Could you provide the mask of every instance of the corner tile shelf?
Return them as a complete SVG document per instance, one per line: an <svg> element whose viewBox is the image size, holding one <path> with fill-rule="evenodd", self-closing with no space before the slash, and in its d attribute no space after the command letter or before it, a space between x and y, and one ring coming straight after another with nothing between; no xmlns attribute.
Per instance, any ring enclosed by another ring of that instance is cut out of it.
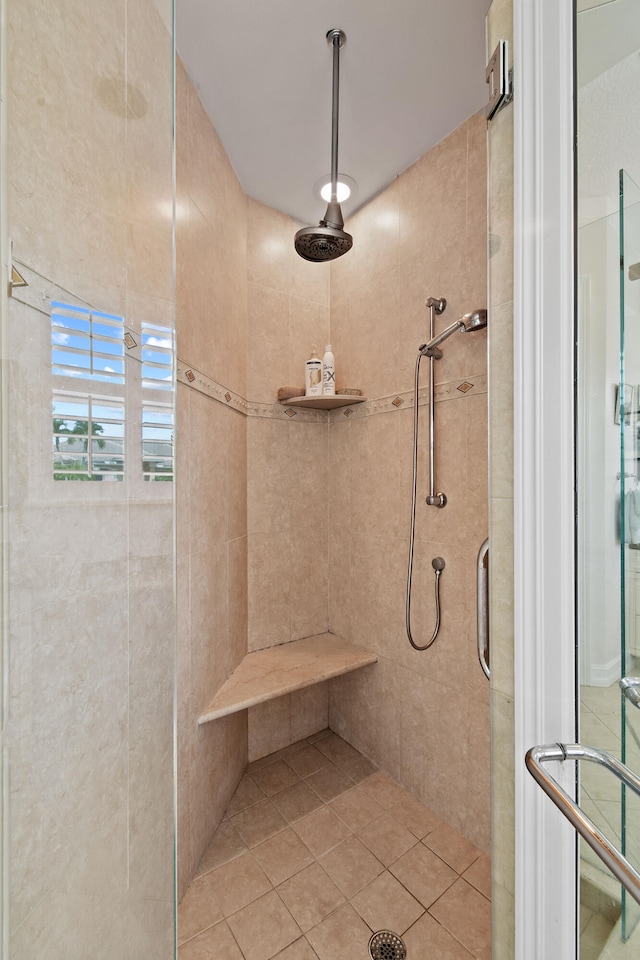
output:
<svg viewBox="0 0 640 960"><path fill-rule="evenodd" d="M247 654L199 717L198 724L203 724L250 707L377 662L377 656L364 648L352 644L333 634L325 633L257 651Z"/></svg>
<svg viewBox="0 0 640 960"><path fill-rule="evenodd" d="M332 396L309 396L297 397L287 400L279 401L281 405L290 407L297 406L328 410L358 403L366 402L366 398L362 396L344 395L336 395Z"/></svg>

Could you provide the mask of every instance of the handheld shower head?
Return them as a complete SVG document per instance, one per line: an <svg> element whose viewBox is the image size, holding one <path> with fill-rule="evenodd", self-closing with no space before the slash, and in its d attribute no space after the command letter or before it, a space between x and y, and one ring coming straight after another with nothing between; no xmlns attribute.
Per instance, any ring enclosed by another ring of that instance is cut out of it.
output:
<svg viewBox="0 0 640 960"><path fill-rule="evenodd" d="M487 326L487 309L479 309L465 315L458 321L464 325L463 333L481 329Z"/></svg>
<svg viewBox="0 0 640 960"><path fill-rule="evenodd" d="M485 328L487 326L488 316L486 309L479 309L465 315L451 324L443 331L434 337L427 343L420 347L419 351L422 355L439 359L442 355L437 347L458 330L462 332L471 332Z"/></svg>

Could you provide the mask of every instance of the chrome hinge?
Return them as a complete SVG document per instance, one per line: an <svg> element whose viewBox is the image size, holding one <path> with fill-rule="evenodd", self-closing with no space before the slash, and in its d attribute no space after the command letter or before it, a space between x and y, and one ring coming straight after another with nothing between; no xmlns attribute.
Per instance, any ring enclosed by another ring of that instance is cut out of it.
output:
<svg viewBox="0 0 640 960"><path fill-rule="evenodd" d="M500 40L486 68L486 81L490 86L490 94L487 109L487 122L491 121L498 111L513 100L513 73L508 64L508 41Z"/></svg>

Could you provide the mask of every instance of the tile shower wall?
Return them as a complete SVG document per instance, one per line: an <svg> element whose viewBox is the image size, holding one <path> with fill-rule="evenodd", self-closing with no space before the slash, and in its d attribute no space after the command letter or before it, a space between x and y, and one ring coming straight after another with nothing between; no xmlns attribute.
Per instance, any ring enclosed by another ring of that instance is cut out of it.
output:
<svg viewBox="0 0 640 960"><path fill-rule="evenodd" d="M248 421L248 650L255 650L327 631L328 623L328 424L324 412L303 418L298 412L289 420L273 419L270 412L280 385L304 386L304 365L314 343L322 351L329 338L329 264L307 263L294 252L293 238L298 226L290 217L248 198L248 371L247 396L258 412L263 403L265 416L251 416ZM249 760L254 760L325 727L328 720L328 684L323 684L249 710Z"/></svg>
<svg viewBox="0 0 640 960"><path fill-rule="evenodd" d="M180 382L178 389L177 583L178 587L178 806L179 896L183 893L218 825L247 763L247 724L245 712L198 727L196 719L247 651L247 417L235 409ZM247 223L246 198L183 65L178 61L176 99L177 159L177 348L180 361L241 396L246 392L247 318L246 274Z"/></svg>
<svg viewBox="0 0 640 960"><path fill-rule="evenodd" d="M404 614L411 498L413 409L402 409L349 418L337 411L331 417L329 471L329 629L378 653L378 665L331 682L330 726L481 848L489 846L489 686L476 660L475 565L478 550L487 533L487 478L486 331L451 338L435 366L436 382L453 381L450 393L436 404L437 487L447 493L446 509L426 507L428 458L426 406L422 408L412 618L414 636L420 644L430 637L434 620L432 557L443 556L447 564L441 580L442 628L434 647L425 653L412 650L405 634ZM417 346L428 338L427 296L447 298L446 312L436 320L436 332L469 310L486 307L486 157L484 116L474 116L423 157L348 222L355 241L352 252L331 266L331 336L336 356L338 385L360 388L371 399L412 390ZM469 396L456 389L465 380L475 385Z"/></svg>
<svg viewBox="0 0 640 960"><path fill-rule="evenodd" d="M124 317L139 341L144 321L168 328L161 336L170 340L174 313L171 219L161 211L172 195L172 39L159 14L170 16L170 3L135 0L99 5L69 0L54 4L36 0L4 3L8 40L3 112L7 119L6 223L16 257L30 284L4 303L3 369L10 371L1 398L8 408L5 469L9 634L7 749L10 767L8 814L10 951L15 960L170 956L173 942L173 701L175 625L173 603L173 484L143 482L140 458L140 406L149 393L141 387L139 360L126 357L124 387L52 374L51 300L84 305ZM58 482L52 476L52 390L61 389L78 394L105 394L117 389L126 409L124 482Z"/></svg>

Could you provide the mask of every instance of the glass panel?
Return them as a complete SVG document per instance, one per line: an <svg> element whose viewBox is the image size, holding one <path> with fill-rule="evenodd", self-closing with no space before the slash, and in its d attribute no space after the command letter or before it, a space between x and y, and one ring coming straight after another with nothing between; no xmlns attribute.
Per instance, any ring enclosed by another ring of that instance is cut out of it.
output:
<svg viewBox="0 0 640 960"><path fill-rule="evenodd" d="M626 677L637 677L640 672L640 189L624 170L620 173L620 250L621 382L626 382L624 412L620 424L621 438L622 514L624 523L621 554L623 577L622 615L623 619L621 659ZM640 870L640 797L622 787L622 850L634 866ZM640 770L640 711L628 698L622 697L622 760L635 771ZM622 896L622 935L624 940L639 942L633 935L640 921L640 908L623 889Z"/></svg>
<svg viewBox="0 0 640 960"><path fill-rule="evenodd" d="M171 0L88 3L84 0L0 0L7 37L0 93L7 134L2 159L3 234L12 237L12 257L28 286L9 288L2 275L2 389L3 593L4 732L3 847L3 957L13 960L172 960L175 956L175 880L174 739L175 621L173 533L174 483L148 483L149 475L171 480L173 464L175 300L173 272L173 9ZM158 401L163 418L150 425L170 432L142 456L143 407ZM144 372L139 348L146 325L164 342L150 343L152 375ZM3 245L0 264L8 264L10 252Z"/></svg>
<svg viewBox="0 0 640 960"><path fill-rule="evenodd" d="M640 711L622 696L619 679L639 672L640 622L640 283L634 280L634 264L640 262L640 138L628 119L636 108L635 99L640 79L640 23L636 4L621 3L577 6L577 124L578 268L577 301L578 626L580 681L580 742L610 751L640 773ZM585 844L580 845L581 958L619 958L637 956L640 945L639 909ZM640 869L640 804L637 797L626 795L617 780L590 763L580 765L580 804L606 836Z"/></svg>

